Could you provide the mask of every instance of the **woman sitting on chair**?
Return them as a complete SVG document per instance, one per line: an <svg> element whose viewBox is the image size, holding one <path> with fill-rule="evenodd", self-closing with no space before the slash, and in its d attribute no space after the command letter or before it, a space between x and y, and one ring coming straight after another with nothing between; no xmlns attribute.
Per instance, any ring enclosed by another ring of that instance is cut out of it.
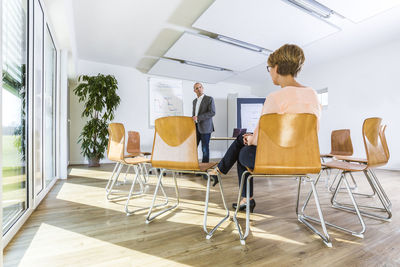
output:
<svg viewBox="0 0 400 267"><path fill-rule="evenodd" d="M275 85L279 85L281 89L268 95L263 106L262 114L277 113L281 114L286 113L311 113L316 115L319 121L321 111L321 107L316 93L312 88L301 85L295 79L303 64L305 59L302 49L296 45L286 44L275 51L269 56L267 69ZM216 168L209 174L216 175L220 173L226 174L237 161L237 166L239 185L243 174L247 168L254 169L258 132L258 124L252 134L240 134L237 138L231 145L226 153ZM253 179L250 180L250 211L253 212L256 203L253 197ZM245 210L246 196L246 181L245 179L240 206L240 210ZM237 202L232 204L233 208L236 209Z"/></svg>

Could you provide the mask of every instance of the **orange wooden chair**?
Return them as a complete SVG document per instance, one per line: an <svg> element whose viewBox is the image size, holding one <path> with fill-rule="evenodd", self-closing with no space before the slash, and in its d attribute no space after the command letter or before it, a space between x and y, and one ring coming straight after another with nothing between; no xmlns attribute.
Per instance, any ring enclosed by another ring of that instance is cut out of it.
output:
<svg viewBox="0 0 400 267"><path fill-rule="evenodd" d="M127 199L125 206L125 212L130 215L137 211L142 210L147 208L143 208L133 211L129 211L129 202L133 195L137 195L145 193L144 192L143 184L144 185L142 169L140 166L141 164L150 163L150 159L142 157L133 157L130 155L125 155L125 129L123 124L119 123L110 123L108 128L109 134L109 139L107 151L107 155L110 160L117 162L116 166L112 175L109 179L106 188L106 196L108 200L113 200L121 198L126 196L118 194L118 196L111 198L111 195L115 195L115 193L127 192ZM135 170L135 176L128 194L129 191L114 190L114 187L118 179L123 166L133 167ZM140 191L134 192L133 190L137 182L140 187ZM162 191L166 199L165 205L169 202L164 191L163 187L161 186Z"/></svg>
<svg viewBox="0 0 400 267"><path fill-rule="evenodd" d="M327 158L331 159L335 157L342 156L349 156L353 155L353 147L350 133L350 129L338 129L340 130L335 130L331 132L331 152L327 154L321 154L320 156L323 163L325 163ZM327 177L325 181L326 187L333 193L335 189L334 186L338 176L339 171L335 176L330 185L329 186L329 181L331 174L331 169L322 167L327 173ZM351 174L351 178L354 185L350 189L357 190L357 184L353 176Z"/></svg>
<svg viewBox="0 0 400 267"><path fill-rule="evenodd" d="M311 114L266 114L260 117L257 149L254 169L244 172L241 181L237 203L239 203L244 182L245 175L250 174L247 180L246 229L244 234L237 220L238 206L233 217L239 232L240 241L243 246L249 233L250 207L249 199L250 195L250 179L262 177L272 177L282 179L288 177L298 177L298 183L296 211L298 220L305 225L321 238L328 247L332 246L330 238L325 225L323 216L319 202L318 194L313 179L309 174L320 174L321 166L317 132L317 119L315 115ZM300 188L303 180L310 183L312 189L310 195L313 193L315 199L316 207L319 216L323 233L319 231L305 219L304 209L299 213Z"/></svg>
<svg viewBox="0 0 400 267"><path fill-rule="evenodd" d="M136 131L128 131L128 137L126 149L127 153L126 157L146 157L151 155L151 153L149 152L145 152L141 151L140 142L140 133ZM149 171L146 166L150 164L148 163L149 164L143 163L139 165L140 171L143 175L143 177L146 184L148 181ZM128 167L125 173L124 179L124 183L126 183L127 177L127 173L128 175L131 166L128 166Z"/></svg>
<svg viewBox="0 0 400 267"><path fill-rule="evenodd" d="M362 131L365 149L367 157L367 159L347 157L337 157L338 160L344 160L342 161L335 161L323 164L327 167L339 169L342 173L342 176L340 182L346 174L353 172L362 171L364 174L372 190L378 197L383 207L378 207L366 205L360 205L360 208L379 211L387 213L385 216L375 213L369 212L365 210L361 210L361 214L365 216L386 221L390 220L392 216L391 209L392 204L379 181L374 171L374 168L386 165L390 157L390 155L385 135L386 125L381 126L381 118L369 118L364 121ZM337 202L337 194L339 190L336 190L331 200L333 207L355 212L356 211L347 204ZM357 193L360 195L373 196L371 195Z"/></svg>
<svg viewBox="0 0 400 267"><path fill-rule="evenodd" d="M323 158L332 158L338 155L349 156L353 155L353 147L350 134L350 130L348 129L338 129L340 130L336 130L332 131L331 136L331 152L327 154L321 154L320 157Z"/></svg>
<svg viewBox="0 0 400 267"><path fill-rule="evenodd" d="M198 163L198 157L195 124L191 117L175 116L160 118L155 121L155 130L152 154L151 157L151 163L154 168L160 168L161 171L158 177L158 182L154 193L152 205L149 211L145 223L149 223L158 216L172 209L176 208L179 204L179 195L178 186L176 178L176 173L187 173L207 175L207 182L206 197L205 201L203 229L207 233L206 238L209 239L220 225L229 218L229 211L226 204L223 192L222 182L220 176L218 176L220 191L226 215L218 224L209 231L207 228L207 219L210 188L210 176L207 171L216 165L216 162L204 163ZM172 172L175 185L175 191L177 200L176 204L158 212L152 216L152 212L159 188L162 183L163 175L166 171Z"/></svg>

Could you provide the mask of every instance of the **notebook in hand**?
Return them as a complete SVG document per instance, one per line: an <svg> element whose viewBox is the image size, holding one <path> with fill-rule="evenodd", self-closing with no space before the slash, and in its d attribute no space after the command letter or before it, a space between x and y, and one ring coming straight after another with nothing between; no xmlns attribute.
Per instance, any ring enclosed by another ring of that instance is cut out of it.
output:
<svg viewBox="0 0 400 267"><path fill-rule="evenodd" d="M245 134L247 130L246 128L234 128L233 131L232 137L236 137L240 135L241 134Z"/></svg>

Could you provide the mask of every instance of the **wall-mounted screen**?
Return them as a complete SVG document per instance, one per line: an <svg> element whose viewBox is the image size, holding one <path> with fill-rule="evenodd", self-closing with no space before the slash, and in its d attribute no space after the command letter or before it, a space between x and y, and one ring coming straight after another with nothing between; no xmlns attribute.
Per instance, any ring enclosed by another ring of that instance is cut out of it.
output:
<svg viewBox="0 0 400 267"><path fill-rule="evenodd" d="M252 133L258 122L261 115L263 105L265 101L265 98L237 98L237 128L246 128L248 133Z"/></svg>

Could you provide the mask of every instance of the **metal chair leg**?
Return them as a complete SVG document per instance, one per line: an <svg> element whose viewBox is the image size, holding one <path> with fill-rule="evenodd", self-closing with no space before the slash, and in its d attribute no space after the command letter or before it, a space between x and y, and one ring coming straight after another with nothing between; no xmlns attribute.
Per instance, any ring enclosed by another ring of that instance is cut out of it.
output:
<svg viewBox="0 0 400 267"><path fill-rule="evenodd" d="M160 188L162 178L165 171L163 168L160 172L159 178L157 184L153 197L152 203L146 218L146 224L148 224L152 221L158 216L164 213L177 207L179 203L179 197L176 179L174 172L173 171L173 176L175 183L175 189L177 196L176 194L177 199L177 203L174 205L168 208L162 210L151 216L153 208L155 207L155 202L159 188Z"/></svg>
<svg viewBox="0 0 400 267"><path fill-rule="evenodd" d="M127 190L113 190L114 186L118 183L118 179L124 165L125 164L119 163L119 167L116 174L113 179L111 185L107 191L106 189L106 199L110 201L126 197L130 194L137 195L144 193L144 189L142 179L138 176L140 175L140 171L137 165L134 165L135 172L135 176L134 181L132 184L130 191ZM140 187L140 191L132 193L130 192L134 187L136 183L137 182L138 182ZM127 193L127 195L119 195L115 197L111 198L110 196L113 195L113 191L116 193ZM131 165L127 166L131 168Z"/></svg>
<svg viewBox="0 0 400 267"><path fill-rule="evenodd" d="M121 171L123 167L123 164L120 163L117 171L115 176L112 181L111 185L108 191L106 191L106 196L107 200L112 200L116 198L110 198L110 196L114 186L118 179Z"/></svg>
<svg viewBox="0 0 400 267"><path fill-rule="evenodd" d="M308 176L306 177L308 182L310 182L312 188L307 197L306 201L303 206L300 213L298 213L298 209L300 196L301 183L302 177L299 179L298 192L296 210L296 212L299 222L303 223L306 226L313 232L319 236L327 247L332 247L332 245L329 234L328 234L326 226L327 223L325 222L319 201L319 197L316 188L316 184L317 180L319 180L321 173L320 173L316 181L311 180ZM312 225L307 221L307 220L312 217L308 217L304 212L304 211L309 200L310 200L311 194L313 194L316 205L317 211L319 216L319 220L314 218L313 219L318 221L322 228L323 234L319 231Z"/></svg>
<svg viewBox="0 0 400 267"><path fill-rule="evenodd" d="M207 178L208 176L207 183L207 187L205 203L204 214L203 224L203 228L207 235L206 234L206 239L210 239L219 226L226 220L229 218L229 210L227 207L224 196L222 184L222 180L219 174L218 173L217 178L219 182L220 191L224 207L227 213L225 217L210 231L207 231L207 224L208 206L209 202L210 186L211 177L207 172Z"/></svg>
<svg viewBox="0 0 400 267"><path fill-rule="evenodd" d="M135 168L137 168L135 177L130 190L129 193L128 198L125 205L125 211L127 216L129 216L135 213L136 212L144 210L151 208L149 207L139 208L135 210L129 210L129 203L133 195L139 195L144 193L144 189L142 183L144 182L140 181L139 183L141 188L141 191L134 193L133 190L135 185L137 181L141 179L140 177L141 175L139 166L135 166ZM160 187L163 194L165 198L166 199L164 203L156 205L153 206L155 207L159 207L164 206L168 204L168 198L163 188L163 186L164 185L160 184Z"/></svg>
<svg viewBox="0 0 400 267"><path fill-rule="evenodd" d="M363 234L365 231L366 227L364 222L362 218L357 204L355 200L352 192L348 182L345 175L345 172L341 172L340 178L337 185L334 193L332 197L332 199L336 198L336 196L338 193L341 187L342 182L344 182L348 193L350 197L359 220L361 225L361 230L359 231L354 231L325 221L325 224L329 226L351 234L358 237L363 238ZM319 220L310 216L305 215L304 212L309 202L311 194L311 190L309 194L307 197L302 209L302 211L304 219L317 223L321 224L321 220ZM319 178L319 176L316 181L314 186L316 186L318 182Z"/></svg>
<svg viewBox="0 0 400 267"><path fill-rule="evenodd" d="M370 194L365 193L353 192L353 195L355 195L367 197L371 198L375 196L376 194L376 192L373 185L371 183L369 179L367 178L368 183L369 183L372 190L372 193ZM354 178L351 172L349 172L349 174L351 177L354 182ZM360 205L359 207L361 207Z"/></svg>
<svg viewBox="0 0 400 267"><path fill-rule="evenodd" d="M114 169L113 170L112 174L108 180L108 182L105 188L106 192L110 191L109 190L110 184L111 186L111 181L112 181L116 171L118 168L120 164L120 162L117 162L115 165Z"/></svg>
<svg viewBox="0 0 400 267"><path fill-rule="evenodd" d="M336 180L340 173L341 173L340 170L339 170L335 177L335 178L329 188L329 191L333 193L335 192L336 188L335 186L334 188L335 182ZM350 173L352 180L353 184L354 185L350 187L350 189L356 191L358 188L358 186L352 174ZM353 192L353 194L361 195L370 196L370 195L358 193L357 192ZM343 189L347 189L344 187L340 188Z"/></svg>
<svg viewBox="0 0 400 267"><path fill-rule="evenodd" d="M390 200L386 194L376 175L374 171L372 169L368 169L369 172L373 178L375 182L382 194L387 204L387 206L390 210L392 205L392 204Z"/></svg>
<svg viewBox="0 0 400 267"><path fill-rule="evenodd" d="M142 175L144 179L144 184L147 184L149 180L149 171L146 166L148 165L145 163L142 164L140 164L142 169Z"/></svg>
<svg viewBox="0 0 400 267"><path fill-rule="evenodd" d="M376 180L373 174L372 176L370 171L369 173L368 170L365 170L364 173L373 189L376 193L383 207L384 208L364 205L359 206L366 209L373 209L384 212L388 215L387 216L383 216L373 213L362 210L359 212L363 215L370 218L377 219L385 221L390 221L392 216L391 210L389 205L387 202L384 191L380 191L384 189L377 184L377 178ZM351 212L357 212L356 210L352 208L347 204L337 202L336 197L336 195L331 199L332 207L343 210Z"/></svg>
<svg viewBox="0 0 400 267"><path fill-rule="evenodd" d="M341 171L338 171L335 176L330 186L329 187L329 191L333 193L334 192L336 188L334 186L338 176L339 176L340 172Z"/></svg>
<svg viewBox="0 0 400 267"><path fill-rule="evenodd" d="M246 228L245 233L243 236L243 232L237 219L237 214L240 206L241 194L241 193L243 189L244 182L244 178L247 173L249 173L250 172L246 171L242 174L241 182L239 188L238 198L237 201L237 205L233 218L234 221L238 230L240 241L242 245L245 245L245 241L249 233L249 214L250 208L249 204L250 190L249 178L248 176L247 182L246 195L247 199L246 206Z"/></svg>
<svg viewBox="0 0 400 267"><path fill-rule="evenodd" d="M124 180L122 184L126 184L127 182L127 176L131 167L130 164L127 168L127 169L124 176ZM135 173L136 175L136 171L135 169Z"/></svg>

